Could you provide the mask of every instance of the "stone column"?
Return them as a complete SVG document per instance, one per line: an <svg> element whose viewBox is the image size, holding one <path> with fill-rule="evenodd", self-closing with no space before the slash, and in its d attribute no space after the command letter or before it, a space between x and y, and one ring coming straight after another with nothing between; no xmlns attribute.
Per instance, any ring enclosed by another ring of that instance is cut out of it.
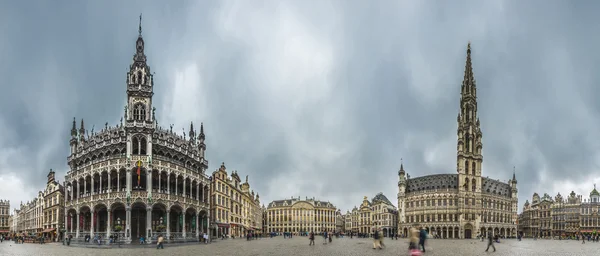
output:
<svg viewBox="0 0 600 256"><path fill-rule="evenodd" d="M167 172L167 195L170 195L170 174L171 173Z"/></svg>
<svg viewBox="0 0 600 256"><path fill-rule="evenodd" d="M197 212L195 215L195 219L196 227L195 226L196 237L199 237L199 216Z"/></svg>
<svg viewBox="0 0 600 256"><path fill-rule="evenodd" d="M94 229L94 211L90 211L90 223L91 221L90 226L90 236L93 237ZM93 192L93 189L92 190Z"/></svg>
<svg viewBox="0 0 600 256"><path fill-rule="evenodd" d="M129 241L130 239L131 241L131 207L127 206L126 209L126 230L125 235Z"/></svg>
<svg viewBox="0 0 600 256"><path fill-rule="evenodd" d="M152 172L149 168L147 171L147 191L150 193L152 190Z"/></svg>
<svg viewBox="0 0 600 256"><path fill-rule="evenodd" d="M146 238L150 238L152 235L152 227L151 223L152 213L152 209L153 208L149 207L147 209L147 214L146 223L147 221L146 228Z"/></svg>
<svg viewBox="0 0 600 256"><path fill-rule="evenodd" d="M110 237L112 228L112 217L111 210L109 207L107 210L107 229L106 227L107 238Z"/></svg>
<svg viewBox="0 0 600 256"><path fill-rule="evenodd" d="M166 236L168 236L164 239L169 239L170 235L170 210L167 210L166 213L166 219L167 217L166 221L167 223L166 227L167 229L166 232Z"/></svg>
<svg viewBox="0 0 600 256"><path fill-rule="evenodd" d="M210 220L210 211L207 211L207 231L209 244L211 241L211 235L212 233L210 227L211 229Z"/></svg>
<svg viewBox="0 0 600 256"><path fill-rule="evenodd" d="M108 181L107 189L109 193L112 192L111 189L111 172L109 169L108 173L108 177L107 175Z"/></svg>
<svg viewBox="0 0 600 256"><path fill-rule="evenodd" d="M76 222L76 238L80 237L79 236L80 226L80 214L78 210L76 216L77 217Z"/></svg>
<svg viewBox="0 0 600 256"><path fill-rule="evenodd" d="M92 175L91 178L91 187L90 196L93 196L94 194L94 175Z"/></svg>
<svg viewBox="0 0 600 256"><path fill-rule="evenodd" d="M186 226L185 212L182 212L182 235L184 239L186 236L186 231L185 224Z"/></svg>

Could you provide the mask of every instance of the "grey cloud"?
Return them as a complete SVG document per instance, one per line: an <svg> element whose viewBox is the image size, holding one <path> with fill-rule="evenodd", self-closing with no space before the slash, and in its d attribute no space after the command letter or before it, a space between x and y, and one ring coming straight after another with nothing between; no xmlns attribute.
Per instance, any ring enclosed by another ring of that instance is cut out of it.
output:
<svg viewBox="0 0 600 256"><path fill-rule="evenodd" d="M143 11L143 30L149 62L156 79L155 103L160 125L188 129L190 121L205 124L211 172L223 161L228 168L250 176L251 185L264 202L289 196L313 196L332 202L344 210L361 203L362 196L383 192L394 202L400 158L411 176L455 172L456 126L460 85L463 76L466 41L472 40L480 115L484 137L484 176L507 181L516 166L521 206L534 191L565 194L571 190L587 195L597 177L599 142L596 129L599 125L597 76L600 59L596 1L581 1L576 6L560 1L428 2L298 1L252 4L241 1L206 2L116 1L89 2L61 1L51 4L41 1L0 2L0 110L0 179L28 184L10 199L14 201L27 200L44 186L46 173L51 167L65 173L71 117L85 118L86 128L117 124L123 111L125 73L133 54L138 14ZM566 181L575 187L563 187Z"/></svg>

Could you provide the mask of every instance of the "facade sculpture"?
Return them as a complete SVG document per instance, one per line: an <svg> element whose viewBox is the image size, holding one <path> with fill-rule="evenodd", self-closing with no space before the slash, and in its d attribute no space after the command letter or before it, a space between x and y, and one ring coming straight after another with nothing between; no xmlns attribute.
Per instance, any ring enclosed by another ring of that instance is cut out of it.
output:
<svg viewBox="0 0 600 256"><path fill-rule="evenodd" d="M514 175L507 183L481 176L483 159L482 150L482 133L478 116L476 80L473 73L471 59L471 48L469 43L467 50L467 54L464 78L461 88L460 111L457 118L458 129L456 174L439 174L413 178L406 173L402 164L398 173L399 177L398 188L399 234L406 236L411 226L416 225L422 226L433 235L445 238L473 238L478 234L490 232L495 235L506 236L516 236L517 228L517 181Z"/></svg>
<svg viewBox="0 0 600 256"><path fill-rule="evenodd" d="M277 200L271 202L267 207L267 212L266 216L267 224L267 232L291 232L296 234L312 232L321 233L325 231L332 232L336 230L336 214L337 208L329 202L315 200L315 198L307 198L303 200L299 197L292 197L291 199Z"/></svg>
<svg viewBox="0 0 600 256"><path fill-rule="evenodd" d="M65 219L67 233L80 238L87 234L108 237L116 235L128 242L143 237L155 237L158 232L174 239L196 238L201 232L208 232L210 180L205 173L209 163L205 158L205 137L203 124L198 134L191 123L188 138L158 126L153 111L154 80L144 52L144 41L140 29L136 44L136 50L126 78L127 107L125 107L124 120L121 124L113 127L107 126L98 133L87 134L82 118L79 130L74 119L71 131L69 164L70 168L66 175L65 186L66 190Z"/></svg>

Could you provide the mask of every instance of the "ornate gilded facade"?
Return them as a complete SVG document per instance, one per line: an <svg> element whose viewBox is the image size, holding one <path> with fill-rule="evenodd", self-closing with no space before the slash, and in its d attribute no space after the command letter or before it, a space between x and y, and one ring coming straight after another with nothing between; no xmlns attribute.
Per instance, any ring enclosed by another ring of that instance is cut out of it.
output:
<svg viewBox="0 0 600 256"><path fill-rule="evenodd" d="M356 234L360 233L365 234L372 234L376 228L381 228L383 236L390 236L396 233L398 213L397 209L383 193L379 193L369 201L367 197L365 196L360 207L354 207L350 213L350 211L346 213L346 222L345 224L346 232L352 232Z"/></svg>
<svg viewBox="0 0 600 256"><path fill-rule="evenodd" d="M517 183L514 173L512 178L507 183L482 176L483 148L482 140L483 136L478 115L477 94L477 88L472 68L470 43L467 48L467 53L464 77L461 88L460 111L457 118L457 153L456 174L439 174L413 178L405 172L402 164L398 173L399 177L398 209L399 213L398 224L400 234L406 236L410 227L414 225L421 225L432 234L445 238L472 238L481 233L488 231L503 236L516 236L517 226Z"/></svg>
<svg viewBox="0 0 600 256"><path fill-rule="evenodd" d="M329 202L315 200L315 198L307 198L303 201L300 197L292 199L278 200L272 201L267 208L267 232L291 232L295 233L310 232L321 233L325 231L332 232L336 230L336 216L337 208Z"/></svg>
<svg viewBox="0 0 600 256"><path fill-rule="evenodd" d="M59 239L61 234L61 228L64 228L64 186L55 180L55 172L51 169L48 174L46 188L43 192L44 196L43 207L43 229L44 236L50 239L55 240Z"/></svg>
<svg viewBox="0 0 600 256"><path fill-rule="evenodd" d="M107 122L100 131L86 130L83 119L78 130L74 119L71 131L69 164L70 168L66 175L65 182L66 193L65 220L67 232L75 237L98 234L107 237L118 234L121 239L128 241L136 240L140 237L156 237L157 232L183 241L187 238L194 239L202 232L208 232L210 180L205 173L209 163L205 158L206 145L203 124L198 134L191 123L188 135L174 133L172 125L166 129L159 126L153 103L154 87L154 76L148 65L144 49L145 44L141 31L141 16L139 34L136 42L133 60L126 75L126 93L127 103L120 124L111 127Z"/></svg>
<svg viewBox="0 0 600 256"><path fill-rule="evenodd" d="M563 198L559 192L554 199L545 194L541 199L537 193L533 194L531 203L527 200L519 217L519 232L525 237L534 237L567 236L579 234L590 234L600 231L600 217L599 213L600 207L600 194L595 187L590 193L590 197L586 199L572 191L567 198Z"/></svg>
<svg viewBox="0 0 600 256"><path fill-rule="evenodd" d="M243 184L236 170L229 176L224 162L222 163L221 167L212 173L211 200L211 222L217 228L213 230L212 236L219 236L224 235L237 237L244 236L249 232L262 234L263 218L262 208L260 202L260 196L251 189L248 180L247 175Z"/></svg>
<svg viewBox="0 0 600 256"><path fill-rule="evenodd" d="M12 224L11 223L12 220L10 212L10 201L8 200L1 200L0 198L0 235L5 234L5 235L9 233L11 228L10 228Z"/></svg>

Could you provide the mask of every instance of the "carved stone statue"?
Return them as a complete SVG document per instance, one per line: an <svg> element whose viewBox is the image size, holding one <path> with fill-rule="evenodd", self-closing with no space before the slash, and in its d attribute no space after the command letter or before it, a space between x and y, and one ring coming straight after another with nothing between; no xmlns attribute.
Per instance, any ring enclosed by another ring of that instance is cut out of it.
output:
<svg viewBox="0 0 600 256"><path fill-rule="evenodd" d="M248 183L248 175L246 175L246 183Z"/></svg>
<svg viewBox="0 0 600 256"><path fill-rule="evenodd" d="M152 116L154 119L155 115L156 107L153 107L152 112Z"/></svg>
<svg viewBox="0 0 600 256"><path fill-rule="evenodd" d="M126 105L125 104L124 111L124 116L126 120L127 118L128 106Z"/></svg>

